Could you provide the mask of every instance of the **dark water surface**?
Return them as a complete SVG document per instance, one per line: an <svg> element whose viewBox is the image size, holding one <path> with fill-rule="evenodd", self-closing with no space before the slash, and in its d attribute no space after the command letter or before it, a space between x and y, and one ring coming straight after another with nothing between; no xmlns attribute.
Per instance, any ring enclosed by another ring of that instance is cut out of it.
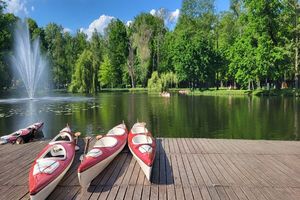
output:
<svg viewBox="0 0 300 200"><path fill-rule="evenodd" d="M137 120L146 122L148 127L156 137L184 137L217 138L260 139L295 140L299 140L300 106L300 99L294 98L272 97L242 97L220 96L180 96L175 94L169 98L163 98L156 95L149 95L145 93L103 93L90 97L66 96L68 97L42 98L33 100L23 99L0 99L0 135L8 134L18 129L40 120L45 122L44 135L48 138L55 136L68 122L74 130L90 135L105 133L111 128L124 120L129 130ZM62 94L57 94L57 96L62 96Z"/></svg>

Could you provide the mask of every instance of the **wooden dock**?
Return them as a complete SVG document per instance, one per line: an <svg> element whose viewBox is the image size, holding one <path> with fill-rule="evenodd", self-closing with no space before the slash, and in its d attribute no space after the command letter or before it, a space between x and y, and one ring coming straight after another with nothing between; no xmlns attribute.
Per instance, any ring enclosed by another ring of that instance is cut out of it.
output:
<svg viewBox="0 0 300 200"><path fill-rule="evenodd" d="M147 181L139 166L126 147L115 159L92 183L88 190L83 191L79 185L76 171L79 164L79 157L82 152L77 152L75 161L66 175L49 197L48 199L158 199L179 200L183 199L192 200L210 199L215 200L223 199L264 200L272 199L289 200L300 200L300 142L288 141L266 141L211 139L195 139L183 138L177 139L163 138L157 140L157 153L151 183ZM22 145L0 145L0 199L29 199L28 188L28 175L31 164L39 151L46 145L48 141L40 141ZM83 140L79 144L83 146Z"/></svg>

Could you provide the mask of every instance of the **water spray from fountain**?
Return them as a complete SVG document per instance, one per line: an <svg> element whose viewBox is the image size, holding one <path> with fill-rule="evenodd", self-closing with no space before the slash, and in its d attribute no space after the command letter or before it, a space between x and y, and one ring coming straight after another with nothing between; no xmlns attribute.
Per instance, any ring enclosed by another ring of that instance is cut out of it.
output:
<svg viewBox="0 0 300 200"><path fill-rule="evenodd" d="M25 19L25 22L19 20L16 25L14 36L14 50L13 54L11 58L13 68L17 71L22 80L24 84L29 98L32 99L34 98L35 94L38 84L41 79L43 73L47 67L47 62L45 58L40 51L40 47L39 38L37 38L32 41L31 42L28 24Z"/></svg>

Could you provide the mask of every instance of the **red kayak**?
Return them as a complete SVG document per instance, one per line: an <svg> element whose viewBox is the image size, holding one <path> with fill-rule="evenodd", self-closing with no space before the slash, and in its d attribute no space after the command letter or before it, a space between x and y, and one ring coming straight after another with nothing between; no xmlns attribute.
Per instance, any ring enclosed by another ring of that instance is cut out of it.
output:
<svg viewBox="0 0 300 200"><path fill-rule="evenodd" d="M112 129L104 136L101 139L97 140L94 146L84 157L78 169L78 175L79 181L82 187L88 187L93 179L107 167L108 165L117 155L123 149L126 144L127 140L128 131L124 123L116 126Z"/></svg>
<svg viewBox="0 0 300 200"><path fill-rule="evenodd" d="M130 150L134 157L138 162L146 176L147 179L150 180L153 165L156 151L156 142L154 138L152 136L151 132L148 131L146 127L146 123L135 123L129 133L128 138L128 145Z"/></svg>
<svg viewBox="0 0 300 200"><path fill-rule="evenodd" d="M0 144L12 143L23 144L21 143L26 143L33 139L34 138L36 133L42 130L44 123L42 122L37 122L23 129L21 129L11 134L4 136L3 135L0 139Z"/></svg>
<svg viewBox="0 0 300 200"><path fill-rule="evenodd" d="M39 154L32 165L30 170L29 177L29 191L31 199L46 199L48 195L52 192L59 182L63 177L70 167L74 159L75 153L75 145L72 132L68 126L63 129L60 132Z"/></svg>

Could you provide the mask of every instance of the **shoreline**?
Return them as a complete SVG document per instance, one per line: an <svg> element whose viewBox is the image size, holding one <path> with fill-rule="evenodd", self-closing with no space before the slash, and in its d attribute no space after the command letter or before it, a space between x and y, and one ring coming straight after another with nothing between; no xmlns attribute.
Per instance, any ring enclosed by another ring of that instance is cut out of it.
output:
<svg viewBox="0 0 300 200"><path fill-rule="evenodd" d="M273 97L300 97L300 89L274 89L266 90L262 89L250 90L243 90L235 89L237 90L232 90L225 88L220 88L217 90L216 88L200 89L195 89L193 90L189 88L171 88L170 87L169 92L173 94L177 94L181 91L185 91L183 95L192 96L242 96ZM153 91L149 91L148 88L104 88L99 91L99 92L93 94L99 94L105 92L122 92L139 93L143 93L158 94L161 92ZM70 92L66 89L54 89L49 92L59 93L82 94L92 94L90 93L74 93ZM12 94L18 91L19 90L13 89L9 89L11 90L7 90L5 94ZM0 92L0 96L2 96L5 92Z"/></svg>

